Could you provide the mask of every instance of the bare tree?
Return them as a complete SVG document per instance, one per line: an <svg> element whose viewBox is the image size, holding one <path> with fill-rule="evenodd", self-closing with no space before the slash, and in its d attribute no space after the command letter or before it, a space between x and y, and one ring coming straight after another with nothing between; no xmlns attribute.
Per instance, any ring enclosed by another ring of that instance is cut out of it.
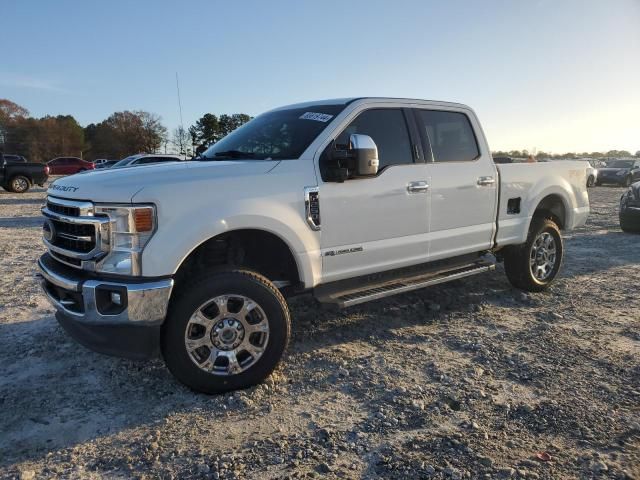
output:
<svg viewBox="0 0 640 480"><path fill-rule="evenodd" d="M171 143L172 143L181 155L191 155L191 151L190 147L191 141L191 135L181 126L174 129L173 131Z"/></svg>

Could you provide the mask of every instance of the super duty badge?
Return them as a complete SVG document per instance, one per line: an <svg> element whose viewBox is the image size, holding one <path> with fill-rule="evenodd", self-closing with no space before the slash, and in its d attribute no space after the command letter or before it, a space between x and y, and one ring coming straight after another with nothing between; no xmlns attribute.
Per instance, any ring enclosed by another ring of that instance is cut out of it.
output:
<svg viewBox="0 0 640 480"><path fill-rule="evenodd" d="M53 184L49 186L49 190L55 190L67 192L76 192L79 188L80 187L68 186L63 186Z"/></svg>

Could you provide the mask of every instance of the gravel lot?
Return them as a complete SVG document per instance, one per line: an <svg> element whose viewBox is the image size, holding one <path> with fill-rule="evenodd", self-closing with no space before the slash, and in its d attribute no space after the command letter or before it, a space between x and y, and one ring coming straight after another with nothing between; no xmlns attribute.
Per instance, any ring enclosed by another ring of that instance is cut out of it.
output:
<svg viewBox="0 0 640 480"><path fill-rule="evenodd" d="M338 312L320 309L310 297L292 300L293 336L285 361L265 385L223 396L195 395L173 379L160 360L142 363L101 356L76 345L59 327L33 276L35 261L42 251L39 210L45 191L39 187L22 196L0 192L0 365L0 478L304 478L318 476L345 478L640 478L640 237L620 232L616 205L622 188L591 188L592 214L586 226L566 236L566 264L560 278L546 294L525 294L510 287L502 270Z"/></svg>

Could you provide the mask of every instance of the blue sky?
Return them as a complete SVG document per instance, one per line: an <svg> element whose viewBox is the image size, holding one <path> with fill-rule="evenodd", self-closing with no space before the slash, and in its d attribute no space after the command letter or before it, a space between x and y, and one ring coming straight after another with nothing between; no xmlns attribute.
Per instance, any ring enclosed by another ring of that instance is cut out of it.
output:
<svg viewBox="0 0 640 480"><path fill-rule="evenodd" d="M480 117L492 149L535 148L546 151L640 150L640 0L470 0L428 1L424 0L260 1L72 1L0 0L3 36L0 60L0 96L21 104L35 116L73 114L82 125L100 121L116 110L142 109L158 113L170 129L179 124L174 72L179 72L185 126L192 123L205 112L257 114L275 106L307 100L351 96L387 96L423 98L463 102L473 107Z"/></svg>

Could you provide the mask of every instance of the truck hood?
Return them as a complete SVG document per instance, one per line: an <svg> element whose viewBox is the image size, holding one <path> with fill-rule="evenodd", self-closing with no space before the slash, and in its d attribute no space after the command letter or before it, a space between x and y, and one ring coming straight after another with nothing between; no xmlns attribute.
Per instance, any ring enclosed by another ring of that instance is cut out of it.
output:
<svg viewBox="0 0 640 480"><path fill-rule="evenodd" d="M197 181L210 181L263 174L267 173L277 165L280 161L264 160L251 160L247 161L190 161L171 163L165 163L113 169L100 169L76 174L61 178L51 183L47 191L49 195L71 199L86 200L96 202L114 202L129 203L137 193L149 186L171 185L177 187L181 184Z"/></svg>

